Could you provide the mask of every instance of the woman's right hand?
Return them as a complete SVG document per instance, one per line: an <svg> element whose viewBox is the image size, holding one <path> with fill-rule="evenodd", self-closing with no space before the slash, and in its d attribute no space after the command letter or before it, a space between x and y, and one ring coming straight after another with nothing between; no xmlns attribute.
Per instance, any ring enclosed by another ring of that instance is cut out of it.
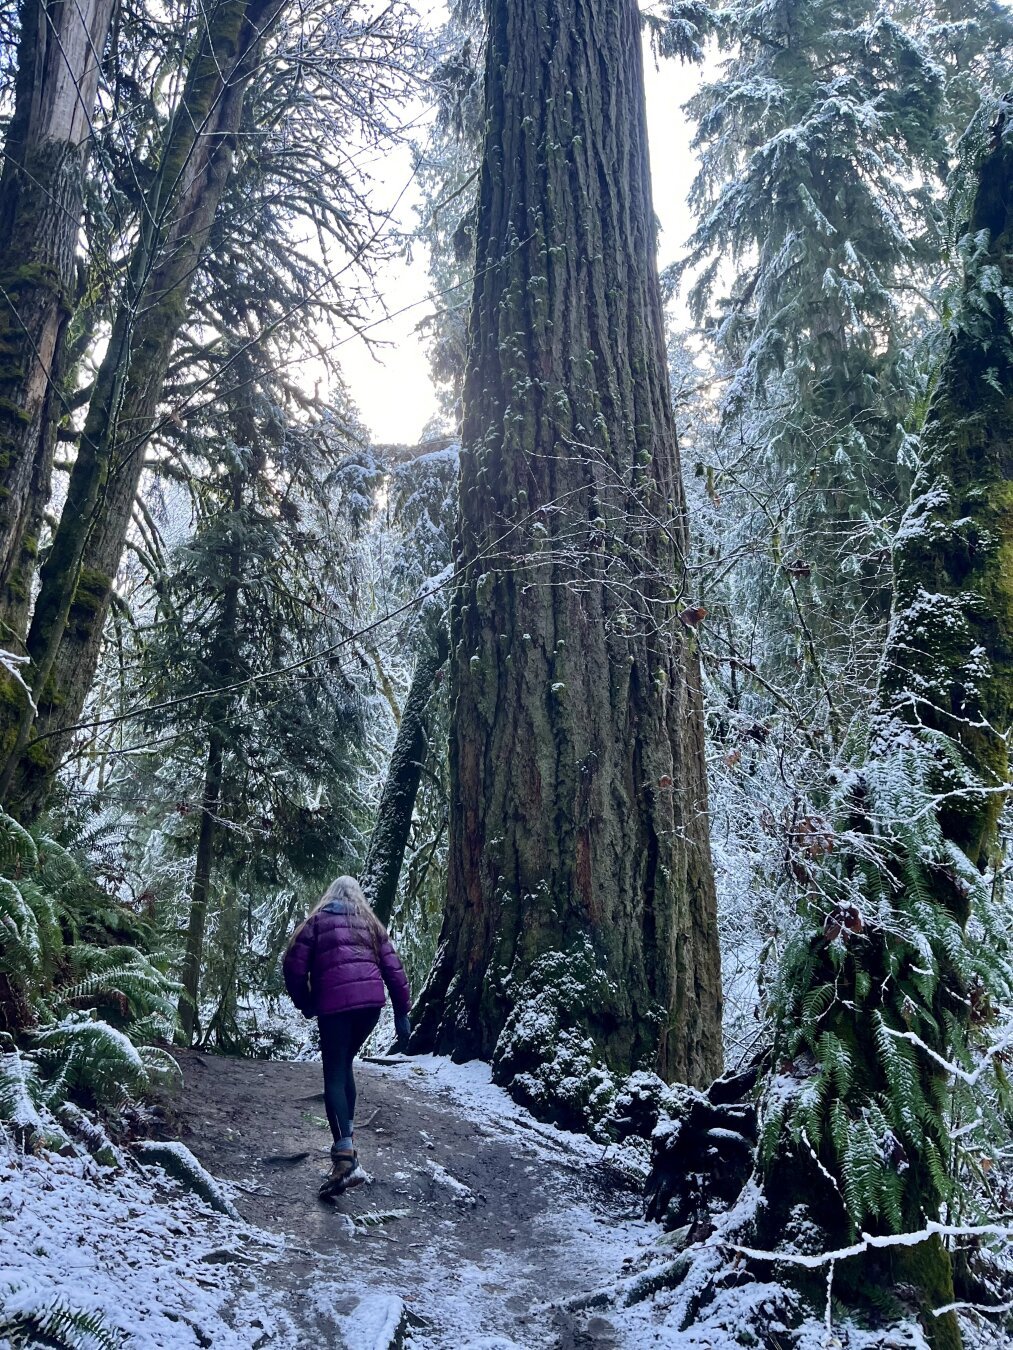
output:
<svg viewBox="0 0 1013 1350"><path fill-rule="evenodd" d="M411 1032L411 1026L409 1018L407 1014L399 1014L395 1016L394 1023L397 1041L397 1048L402 1053L407 1053L409 1039Z"/></svg>

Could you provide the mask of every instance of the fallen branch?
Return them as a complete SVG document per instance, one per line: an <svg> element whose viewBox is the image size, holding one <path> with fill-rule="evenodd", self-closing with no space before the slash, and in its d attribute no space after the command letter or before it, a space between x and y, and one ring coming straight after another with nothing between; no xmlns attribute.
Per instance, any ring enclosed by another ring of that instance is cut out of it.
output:
<svg viewBox="0 0 1013 1350"><path fill-rule="evenodd" d="M958 1238L997 1237L1013 1241L1013 1229L993 1224L963 1227L931 1221L919 1232L888 1235L870 1235L863 1232L861 1241L848 1247L816 1255L760 1250L743 1246L717 1238L712 1239L700 1246L723 1246L749 1259L789 1264L815 1270L829 1263L863 1254L871 1249L918 1245L932 1236Z"/></svg>

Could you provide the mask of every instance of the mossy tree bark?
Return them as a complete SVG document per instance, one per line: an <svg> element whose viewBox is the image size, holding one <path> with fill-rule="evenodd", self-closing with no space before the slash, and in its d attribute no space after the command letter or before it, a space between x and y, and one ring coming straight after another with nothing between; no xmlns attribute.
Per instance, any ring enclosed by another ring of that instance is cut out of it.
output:
<svg viewBox="0 0 1013 1350"><path fill-rule="evenodd" d="M441 614L425 632L401 718L361 878L361 885L375 913L385 925L390 922L429 742L429 712L442 669L448 657L448 639L445 617Z"/></svg>
<svg viewBox="0 0 1013 1350"><path fill-rule="evenodd" d="M37 719L15 699L5 700L0 727L0 794L15 813L30 820L40 811L71 740L66 730L78 721L96 669L111 590L122 552L173 342L184 320L193 273L205 246L231 165L246 85L256 69L265 34L281 10L284 0L221 0L210 13L191 60L182 97L168 129L156 179L148 195L143 216L145 224L130 265L128 288L98 374L59 527L41 575L41 586L27 640L33 690L41 713ZM39 740L28 745L34 722Z"/></svg>
<svg viewBox="0 0 1013 1350"><path fill-rule="evenodd" d="M0 190L0 643L20 650L24 635L21 622L37 543L30 526L48 495L57 425L61 414L62 354L66 327L75 303L77 241L83 206L83 176L101 58L116 0L84 0L71 6L58 0L23 0L14 110L5 141Z"/></svg>
<svg viewBox="0 0 1013 1350"><path fill-rule="evenodd" d="M992 126L990 145L982 157L965 238L967 260L963 308L927 417L924 438L937 488L927 495L918 528L906 530L894 561L898 588L882 689L888 713L913 729L941 732L960 748L966 772L957 774L941 757L934 783L939 834L981 872L998 862L1000 817L1006 800L1010 773L1008 736L1013 724L1013 314L1002 298L1013 293L1013 93ZM926 1309L943 1305L953 1283L949 1255L937 1238L895 1254L891 1275L923 1289ZM954 1036L945 1030L952 1020L961 1039L970 1033L976 994L955 971L946 973L935 1001L941 1043L931 1047L948 1059L955 1056ZM931 866L927 878L936 899L964 931L971 916L970 895L957 867ZM924 1167L911 1168L908 1221L939 1216L939 1200ZM955 1314L936 1319L928 1310L923 1320L932 1350L951 1350L961 1344ZM939 1066L923 1054L919 1065L928 1093L940 1077Z"/></svg>
<svg viewBox="0 0 1013 1350"><path fill-rule="evenodd" d="M713 885L708 840L700 683L692 633L678 618L693 598L685 591L686 516L667 377L644 107L640 22L635 0L516 0L491 7L485 89L487 115L464 416L456 590L451 607L452 787L448 902L439 953L416 1014L415 1044L460 1056L492 1056L509 1015L548 961L569 972L566 1015L614 1070L649 1064L667 1076L704 1083L719 1069L721 999Z"/></svg>
<svg viewBox="0 0 1013 1350"><path fill-rule="evenodd" d="M963 304L930 407L923 435L934 485L922 500L916 528L906 528L895 556L897 595L883 682L886 709L915 728L937 729L959 745L971 773L985 785L984 793L959 792L939 803L941 832L979 869L994 861L998 844L997 826L1010 777L1006 732L1013 723L1013 319L1003 299L1013 290L1013 91L995 121L978 169L976 190L962 245L966 260ZM968 919L966 898L941 889L939 893L962 924Z"/></svg>
<svg viewBox="0 0 1013 1350"><path fill-rule="evenodd" d="M952 1081L945 1064L967 1062L974 1024L988 1016L989 1001L976 940L965 935L974 899L988 890L982 874L999 859L999 820L1009 789L1008 734L1013 723L1013 321L1007 302L1013 286L1013 100L1005 101L978 164L976 187L960 250L965 258L964 295L924 426L924 477L895 549L895 598L869 752L846 797L848 830L874 838L879 870L865 870L866 905L833 915L808 940L800 967L809 976L786 1011L779 1037L797 1058L779 1072L798 1077L812 1103L822 1096L812 1066L833 1089L825 1097L831 1121L818 1139L815 1124L804 1139L786 1133L767 1159L761 1241L777 1242L798 1205L816 1217L832 1247L848 1244L857 1232L918 1234L939 1217L947 1198L954 1145L948 1129ZM919 1242L883 1248L837 1265L834 1291L862 1303L871 1287L897 1292L917 1309L932 1350L959 1350L961 1335L955 1314L934 1315L955 1300L950 1256L938 1234ZM812 1034L800 1040L785 1024L804 1016L809 998L820 1010ZM854 1140L868 1133L875 1170L860 1174ZM818 992L831 986L833 998L819 1003ZM876 1201L860 1198L868 1185Z"/></svg>

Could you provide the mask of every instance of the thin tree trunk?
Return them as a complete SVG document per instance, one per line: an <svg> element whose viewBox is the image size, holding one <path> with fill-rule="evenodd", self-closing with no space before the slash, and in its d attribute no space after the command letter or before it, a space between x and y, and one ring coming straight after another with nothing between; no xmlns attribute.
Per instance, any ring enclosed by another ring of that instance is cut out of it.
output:
<svg viewBox="0 0 1013 1350"><path fill-rule="evenodd" d="M33 557L37 541L28 535L34 504L47 499L56 429L62 409L60 355L65 329L74 305L77 242L83 206L83 175L101 60L116 0L83 0L71 5L58 0L25 0L22 6L14 112L6 139L0 189L0 644L20 644L25 633L5 619L9 599L23 614L24 580L15 581L11 597L7 593L23 548Z"/></svg>
<svg viewBox="0 0 1013 1350"><path fill-rule="evenodd" d="M63 732L78 721L96 671L111 590L122 553L173 342L184 319L192 277L204 249L230 168L245 88L257 62L264 32L280 11L284 0L222 0L210 17L208 29L191 64L184 93L168 133L158 177L145 206L146 225L131 264L128 294L117 316L107 352L100 368L58 532L44 567L27 643L32 662L32 688L43 715L39 741L25 753L34 723L25 704L4 719L0 748L7 748L6 765L0 773L0 796L24 819L38 815L71 740Z"/></svg>
<svg viewBox="0 0 1013 1350"><path fill-rule="evenodd" d="M502 1078L545 1061L555 1046L528 1044L526 1066L496 1045L519 1000L552 996L564 1029L576 1028L615 1071L648 1064L669 1077L704 1083L719 1070L721 990L707 816L699 661L690 632L677 617L693 599L685 591L686 516L668 385L645 120L640 21L635 0L518 0L491 7L485 90L488 129L482 171L469 363L465 385L457 584L451 609L451 776L449 892L439 954L418 1010L415 1044L462 1057L494 1055Z"/></svg>
<svg viewBox="0 0 1013 1350"><path fill-rule="evenodd" d="M448 637L444 622L440 622L432 634L427 634L417 661L408 695L405 702L361 878L362 887L375 913L385 925L389 923L398 886L429 740L428 730L429 712L441 669L448 657Z"/></svg>
<svg viewBox="0 0 1013 1350"><path fill-rule="evenodd" d="M238 1017L238 984L240 957L243 947L243 921L241 897L234 886L230 886L223 902L218 931L220 953L224 968L216 1008L201 1039L202 1044L212 1044L220 1053L241 1055L247 1047L239 1030Z"/></svg>
<svg viewBox="0 0 1013 1350"><path fill-rule="evenodd" d="M182 978L183 991L179 1006L183 1044L191 1045L198 1018L200 979L203 962L204 937L211 890L214 849L221 806L229 703L228 695L210 698L208 706L208 753ZM236 471L232 477L233 532L229 554L229 569L223 592L221 618L209 664L215 688L227 684L235 669L240 594L243 574L243 555L238 517L243 505L244 474Z"/></svg>
<svg viewBox="0 0 1013 1350"><path fill-rule="evenodd" d="M181 980L182 992L179 1004L179 1015L182 1043L189 1046L198 1027L200 979L203 961L204 937L210 898L218 817L220 808L223 772L224 736L213 727L209 740L195 867Z"/></svg>
<svg viewBox="0 0 1013 1350"><path fill-rule="evenodd" d="M52 475L60 428L66 421L59 410L49 421L40 440L24 515L24 527L17 550L12 554L6 584L0 595L0 629L20 652L24 649L31 615L33 583L38 569L38 550L51 497ZM63 401L59 391L72 389L76 372L84 355L94 340L97 315L94 306L85 311L80 305L74 313L73 340L65 336L59 343L51 374L51 392Z"/></svg>

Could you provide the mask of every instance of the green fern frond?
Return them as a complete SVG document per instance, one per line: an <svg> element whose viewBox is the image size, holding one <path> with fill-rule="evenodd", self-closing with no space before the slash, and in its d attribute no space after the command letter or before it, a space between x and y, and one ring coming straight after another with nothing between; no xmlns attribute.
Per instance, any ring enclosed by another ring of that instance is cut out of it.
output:
<svg viewBox="0 0 1013 1350"><path fill-rule="evenodd" d="M26 829L0 809L0 870L20 875L24 871L34 869L38 864L38 855L35 841Z"/></svg>
<svg viewBox="0 0 1013 1350"><path fill-rule="evenodd" d="M831 983L823 983L805 994L801 1002L801 1028L807 1039L813 1042L817 1039L817 1026L824 1013L833 1004L836 994L836 986Z"/></svg>
<svg viewBox="0 0 1013 1350"><path fill-rule="evenodd" d="M150 1086L148 1069L140 1052L123 1032L103 1021L69 1017L36 1034L37 1054L43 1062L60 1064L68 1087L85 1091L97 1104L116 1107Z"/></svg>
<svg viewBox="0 0 1013 1350"><path fill-rule="evenodd" d="M869 1215L878 1216L880 1209L880 1176L883 1165L883 1157L879 1142L874 1135L864 1115L853 1121L847 1135L844 1152L841 1156L841 1180L846 1207L853 1224L858 1228Z"/></svg>
<svg viewBox="0 0 1013 1350"><path fill-rule="evenodd" d="M173 1080L182 1081L182 1072L178 1063L174 1057L169 1051L157 1046L139 1045L138 1053L150 1079Z"/></svg>
<svg viewBox="0 0 1013 1350"><path fill-rule="evenodd" d="M39 884L56 897L73 885L80 885L84 879L81 867L67 849L48 836L39 836L37 848L38 863L36 875Z"/></svg>
<svg viewBox="0 0 1013 1350"><path fill-rule="evenodd" d="M37 1128L41 1131L43 1126L39 1111L42 1090L38 1080L36 1066L15 1049L0 1056L0 1118L19 1128Z"/></svg>
<svg viewBox="0 0 1013 1350"><path fill-rule="evenodd" d="M172 1037L176 1027L176 1012L180 986L157 968L146 955L132 947L101 948L81 943L71 948L69 954L73 979L59 989L59 1003L67 1008L84 1005L100 1007L107 1015L115 1015L115 1021L134 1025L146 1018L150 1027L158 1026L157 1037Z"/></svg>
<svg viewBox="0 0 1013 1350"><path fill-rule="evenodd" d="M97 1314L75 1309L63 1302L57 1302L48 1306L17 1314L9 1318L0 1315L0 1335L6 1337L17 1350L43 1345L55 1350L121 1350L122 1338Z"/></svg>
<svg viewBox="0 0 1013 1350"><path fill-rule="evenodd" d="M853 1059L850 1051L841 1038L833 1032L828 1031L821 1034L817 1043L816 1052L821 1071L840 1096L846 1096L851 1086L853 1071Z"/></svg>
<svg viewBox="0 0 1013 1350"><path fill-rule="evenodd" d="M8 878L0 877L0 934L4 940L0 944L0 972L26 977L37 971L42 955L39 929L35 914L26 901L19 886Z"/></svg>
<svg viewBox="0 0 1013 1350"><path fill-rule="evenodd" d="M55 1150L66 1148L71 1142L47 1108L45 1087L39 1079L36 1063L15 1049L0 1056L0 1119L8 1125L22 1144L33 1146L39 1145Z"/></svg>

